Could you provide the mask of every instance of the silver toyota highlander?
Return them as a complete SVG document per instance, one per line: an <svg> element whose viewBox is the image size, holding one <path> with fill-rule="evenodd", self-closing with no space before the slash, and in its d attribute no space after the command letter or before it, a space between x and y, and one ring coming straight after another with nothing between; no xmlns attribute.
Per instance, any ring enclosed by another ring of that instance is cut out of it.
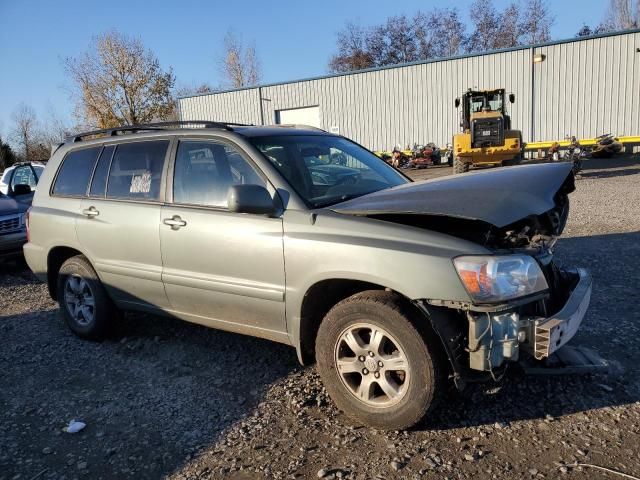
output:
<svg viewBox="0 0 640 480"><path fill-rule="evenodd" d="M303 365L315 361L329 393L339 408L364 424L387 429L408 428L429 414L449 381L461 389L466 382L499 377L509 363L524 357L543 361L573 337L585 314L591 294L591 278L584 269L561 269L553 263L553 244L565 225L574 181L570 164L562 163L501 168L415 183L352 140L309 127L293 126L256 127L212 122L179 122L121 128L76 135L57 148L43 173L28 216L29 241L23 249L30 268L47 284L70 329L83 338L100 339L107 335L122 310L135 310L174 317L212 327L270 339L294 346Z"/></svg>

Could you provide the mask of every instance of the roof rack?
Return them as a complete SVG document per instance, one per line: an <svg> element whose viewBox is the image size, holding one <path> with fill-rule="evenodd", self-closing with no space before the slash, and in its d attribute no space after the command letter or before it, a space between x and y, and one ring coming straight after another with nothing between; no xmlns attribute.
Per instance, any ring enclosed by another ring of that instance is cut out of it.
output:
<svg viewBox="0 0 640 480"><path fill-rule="evenodd" d="M318 127L317 127L305 124L277 124L272 126L276 127L289 128L302 129L306 129L315 130L325 132L327 131L323 129Z"/></svg>
<svg viewBox="0 0 640 480"><path fill-rule="evenodd" d="M106 136L115 136L127 133L133 133L143 131L147 131L166 130L172 127L180 127L193 128L200 125L200 128L209 128L222 129L232 131L234 126L250 126L252 125L229 122L222 122L202 120L189 120L187 121L171 121L151 123L146 124L130 125L106 129L102 129L85 132L73 135L66 138L64 143L74 143L82 141L85 137Z"/></svg>

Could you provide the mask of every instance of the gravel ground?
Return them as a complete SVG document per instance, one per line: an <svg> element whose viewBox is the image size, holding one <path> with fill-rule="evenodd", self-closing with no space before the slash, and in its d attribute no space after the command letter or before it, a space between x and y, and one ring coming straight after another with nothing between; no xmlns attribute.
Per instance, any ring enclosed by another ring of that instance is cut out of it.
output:
<svg viewBox="0 0 640 480"><path fill-rule="evenodd" d="M313 368L300 368L293 348L148 315L130 314L113 340L97 343L79 340L65 328L43 286L34 279L23 264L0 266L0 479L73 478L325 478L379 479L384 478L617 478L590 467L574 466L576 462L608 467L640 476L640 373L636 364L640 359L638 297L640 278L640 157L613 160L587 162L574 194L569 224L556 249L561 262L589 267L594 275L595 289L589 313L574 343L586 344L622 366L615 375L580 377L528 377L512 369L503 385L475 385L462 395L452 395L427 422L411 431L386 433L356 426L332 406ZM79 434L63 433L62 428L73 418L88 424ZM450 168L436 168L410 173L421 178L449 173Z"/></svg>

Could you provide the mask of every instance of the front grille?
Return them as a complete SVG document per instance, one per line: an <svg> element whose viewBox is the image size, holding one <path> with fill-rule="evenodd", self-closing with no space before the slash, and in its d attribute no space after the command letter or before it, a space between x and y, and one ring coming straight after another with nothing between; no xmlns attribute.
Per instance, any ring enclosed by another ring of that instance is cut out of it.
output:
<svg viewBox="0 0 640 480"><path fill-rule="evenodd" d="M471 133L472 137L472 147L475 148L485 147L504 146L504 134L503 119L499 117L495 118L487 118L475 119L472 123Z"/></svg>
<svg viewBox="0 0 640 480"><path fill-rule="evenodd" d="M21 230L20 219L20 215L15 215L11 216L0 217L0 235L10 233Z"/></svg>

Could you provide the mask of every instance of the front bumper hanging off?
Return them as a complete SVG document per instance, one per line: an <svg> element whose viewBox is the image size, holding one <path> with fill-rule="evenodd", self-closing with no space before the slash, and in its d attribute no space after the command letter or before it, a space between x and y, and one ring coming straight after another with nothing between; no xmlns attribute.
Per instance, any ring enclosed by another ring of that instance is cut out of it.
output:
<svg viewBox="0 0 640 480"><path fill-rule="evenodd" d="M590 302L592 287L592 278L586 269L577 269L579 280L564 306L559 312L550 318L535 320L533 324L533 355L538 360L548 357L568 342L576 333L583 320Z"/></svg>
<svg viewBox="0 0 640 480"><path fill-rule="evenodd" d="M468 317L469 332L468 336L469 368L478 371L492 371L507 361L519 361L521 350L538 360L542 360L550 356L568 342L576 333L585 316L590 300L593 280L586 269L578 269L571 272L571 277L575 279L575 283L566 301L560 310L552 316L544 318L519 314L518 308L506 309L492 313L469 312Z"/></svg>

